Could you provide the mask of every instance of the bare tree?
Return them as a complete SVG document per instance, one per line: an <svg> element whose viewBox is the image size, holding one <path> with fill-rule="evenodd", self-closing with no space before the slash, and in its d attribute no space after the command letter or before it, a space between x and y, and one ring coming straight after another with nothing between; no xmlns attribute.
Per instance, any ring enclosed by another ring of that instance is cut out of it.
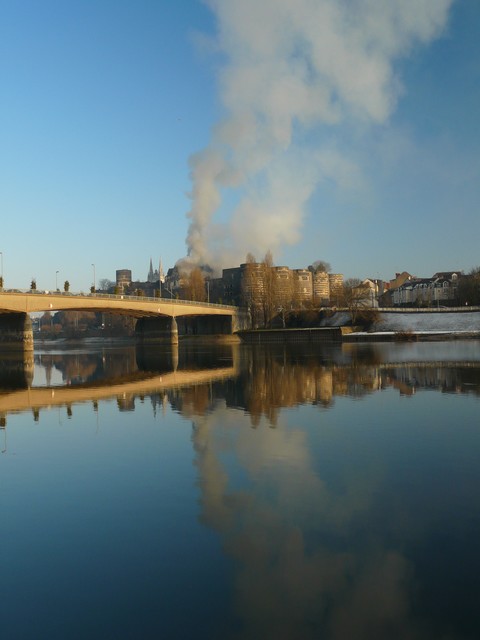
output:
<svg viewBox="0 0 480 640"><path fill-rule="evenodd" d="M295 298L293 275L289 268L274 267L272 252L268 250L262 262L258 264L252 254L248 254L244 269L242 281L242 295L244 304L249 311L253 327L263 326L269 327L274 317L279 313L285 326L286 315L291 309Z"/></svg>
<svg viewBox="0 0 480 640"><path fill-rule="evenodd" d="M277 296L276 277L273 268L273 257L270 249L265 255L262 265L262 272L264 287L262 304L263 310L263 323L265 327L269 326L275 314L277 307Z"/></svg>
<svg viewBox="0 0 480 640"><path fill-rule="evenodd" d="M370 298L370 289L367 284L363 283L357 278L346 279L344 283L341 298L341 304L347 308L351 316L352 324L355 325L362 311L369 306Z"/></svg>
<svg viewBox="0 0 480 640"><path fill-rule="evenodd" d="M52 313L48 310L43 313L39 320L39 326L41 331L47 331L51 332L52 331L53 321L53 317Z"/></svg>
<svg viewBox="0 0 480 640"><path fill-rule="evenodd" d="M114 282L106 278L100 279L99 286L100 290L107 291L115 286Z"/></svg>
<svg viewBox="0 0 480 640"><path fill-rule="evenodd" d="M196 267L187 275L185 273L182 277L184 282L183 286L185 294L185 298L188 300L205 302L206 298L205 279L200 268Z"/></svg>
<svg viewBox="0 0 480 640"><path fill-rule="evenodd" d="M257 263L253 255L249 252L246 258L246 262L241 284L243 304L247 309L250 316L252 328L256 328L260 323L264 285L263 278L263 269L261 265Z"/></svg>
<svg viewBox="0 0 480 640"><path fill-rule="evenodd" d="M281 318L283 327L285 328L287 315L295 306L297 302L296 289L292 271L289 268L285 269L282 268L277 270L274 269L275 281L275 300L276 310Z"/></svg>
<svg viewBox="0 0 480 640"><path fill-rule="evenodd" d="M323 272L327 273L331 271L331 267L330 263L321 260L317 260L311 265L309 265L308 270L312 272L313 273L319 272Z"/></svg>
<svg viewBox="0 0 480 640"><path fill-rule="evenodd" d="M480 267L475 267L466 275L460 277L458 281L457 294L458 302L462 305L480 305Z"/></svg>

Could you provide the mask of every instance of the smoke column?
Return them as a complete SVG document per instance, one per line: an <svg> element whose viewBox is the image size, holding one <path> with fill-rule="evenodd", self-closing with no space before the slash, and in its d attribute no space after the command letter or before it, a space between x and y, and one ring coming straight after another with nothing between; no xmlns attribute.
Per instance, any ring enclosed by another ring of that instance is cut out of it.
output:
<svg viewBox="0 0 480 640"><path fill-rule="evenodd" d="M300 240L305 209L311 196L324 180L332 181L341 188L351 186L358 177L358 168L330 142L343 124L366 126L385 123L395 106L401 92L401 85L394 69L395 62L412 52L413 47L428 44L444 30L452 0L205 0L218 21L215 47L223 62L218 80L219 94L225 117L214 127L209 146L189 159L192 180L190 222L187 239L190 263L228 266L242 260L248 250L260 254Z"/></svg>

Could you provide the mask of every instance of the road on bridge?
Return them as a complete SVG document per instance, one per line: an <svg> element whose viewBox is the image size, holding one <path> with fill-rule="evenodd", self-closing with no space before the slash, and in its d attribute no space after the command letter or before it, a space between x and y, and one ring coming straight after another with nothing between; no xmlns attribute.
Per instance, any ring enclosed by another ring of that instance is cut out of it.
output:
<svg viewBox="0 0 480 640"><path fill-rule="evenodd" d="M237 307L210 303L183 300L134 296L102 294L77 294L57 292L32 292L10 291L0 291L0 313L29 313L66 310L80 310L109 313L120 313L136 317L155 317L160 315L169 317L217 315L235 317L239 311Z"/></svg>

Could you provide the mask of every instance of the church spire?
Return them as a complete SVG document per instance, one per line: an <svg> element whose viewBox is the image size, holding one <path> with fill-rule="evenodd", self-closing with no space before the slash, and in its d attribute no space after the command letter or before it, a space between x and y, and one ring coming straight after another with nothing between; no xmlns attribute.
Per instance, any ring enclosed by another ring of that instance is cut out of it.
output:
<svg viewBox="0 0 480 640"><path fill-rule="evenodd" d="M153 269L152 258L150 258L150 263L149 270L147 278L148 283L149 282L153 282L154 280L154 274Z"/></svg>

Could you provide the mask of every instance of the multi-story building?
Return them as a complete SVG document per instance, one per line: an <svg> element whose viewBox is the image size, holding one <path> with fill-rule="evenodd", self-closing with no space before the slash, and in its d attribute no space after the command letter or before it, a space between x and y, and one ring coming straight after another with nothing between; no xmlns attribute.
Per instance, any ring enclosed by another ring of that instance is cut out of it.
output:
<svg viewBox="0 0 480 640"><path fill-rule="evenodd" d="M223 282L223 295L219 286L215 286L216 298L221 297L224 303L238 305L242 304L247 300L260 302L270 286L268 280L270 272L273 277L272 284L275 289L275 294L282 303L298 304L304 302L312 302L316 304L329 304L332 300L332 290L338 299L333 302L338 302L343 285L343 275L320 272L313 273L307 269L291 269L286 266L279 266L271 267L271 273L263 263L249 262L251 263L243 263L238 267L223 269L221 281Z"/></svg>
<svg viewBox="0 0 480 640"><path fill-rule="evenodd" d="M373 278L367 278L362 281L360 286L364 289L365 295L365 306L374 307L379 307L379 298L383 293L383 281Z"/></svg>
<svg viewBox="0 0 480 640"><path fill-rule="evenodd" d="M295 298L300 302L310 302L313 298L313 282L312 273L307 269L293 269L294 292Z"/></svg>
<svg viewBox="0 0 480 640"><path fill-rule="evenodd" d="M322 271L318 271L313 274L313 296L315 304L328 304L330 297L330 284L329 273Z"/></svg>
<svg viewBox="0 0 480 640"><path fill-rule="evenodd" d="M212 278L206 275L206 285L210 302L261 307L266 302L266 298L274 297L279 307L285 309L308 303L319 305L338 304L340 299L340 292L343 286L343 275L323 272L313 272L308 269L291 269L286 266L267 267L264 263L248 262L236 267L223 269L221 278ZM162 290L166 289L169 295L181 295L183 283L182 276L177 266L168 270ZM149 277L158 276L159 272L154 270L150 260ZM332 291L338 298L332 300Z"/></svg>
<svg viewBox="0 0 480 640"><path fill-rule="evenodd" d="M222 270L222 278L218 279L218 282L214 288L217 298L211 298L213 299L217 299L221 298L224 303L238 306L242 304L242 269L243 265L239 267L228 268Z"/></svg>
<svg viewBox="0 0 480 640"><path fill-rule="evenodd" d="M383 291L379 291L379 306L384 307L389 307L393 306L394 291L399 287L408 281L416 278L409 273L404 270L402 273L398 272L395 274L395 278L387 282L382 283Z"/></svg>
<svg viewBox="0 0 480 640"><path fill-rule="evenodd" d="M339 304L341 299L343 288L343 274L334 274L330 273L328 274L330 293L329 299L331 303Z"/></svg>
<svg viewBox="0 0 480 640"><path fill-rule="evenodd" d="M283 306L292 304L294 296L294 282L293 273L291 269L285 266L280 266L276 267L272 267L273 274L275 277L274 283L275 291L275 296L278 300L279 304Z"/></svg>
<svg viewBox="0 0 480 640"><path fill-rule="evenodd" d="M130 285L132 281L132 274L131 270L127 269L116 270L116 285L120 291L124 292Z"/></svg>
<svg viewBox="0 0 480 640"><path fill-rule="evenodd" d="M394 306L448 306L455 302L457 294L457 288L458 280L462 274L461 270L456 272L438 272L430 278L413 278L404 282L401 286L397 287L392 293L393 302Z"/></svg>
<svg viewBox="0 0 480 640"><path fill-rule="evenodd" d="M169 268L166 275L164 284L166 289L171 295L175 294L179 294L181 290L185 283L184 278L180 272L177 266L172 267L174 268Z"/></svg>
<svg viewBox="0 0 480 640"><path fill-rule="evenodd" d="M265 294L266 282L266 273L265 266L261 263L244 263L240 265L241 275L241 293L245 299L249 299L255 301L261 301Z"/></svg>

